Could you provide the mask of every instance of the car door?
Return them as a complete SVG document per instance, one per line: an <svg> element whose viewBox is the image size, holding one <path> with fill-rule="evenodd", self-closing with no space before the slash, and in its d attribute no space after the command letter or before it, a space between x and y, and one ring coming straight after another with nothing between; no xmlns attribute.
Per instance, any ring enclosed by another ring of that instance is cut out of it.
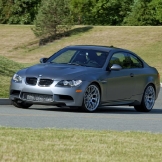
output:
<svg viewBox="0 0 162 162"><path fill-rule="evenodd" d="M121 66L123 68L120 70L116 70L118 71L112 70L111 70L108 72L106 81L107 87L107 101L113 101L130 100L132 96L134 89L134 76L132 72L131 73L130 64L130 58L129 58L127 53L123 52L116 52L118 53L114 53L111 58L108 65L110 69L113 64L117 64Z"/></svg>
<svg viewBox="0 0 162 162"><path fill-rule="evenodd" d="M139 95L143 93L146 82L146 80L144 78L144 73L143 62L136 56L132 54L129 54L130 59L131 63L131 70L134 76L134 80L135 84L134 87L133 96Z"/></svg>

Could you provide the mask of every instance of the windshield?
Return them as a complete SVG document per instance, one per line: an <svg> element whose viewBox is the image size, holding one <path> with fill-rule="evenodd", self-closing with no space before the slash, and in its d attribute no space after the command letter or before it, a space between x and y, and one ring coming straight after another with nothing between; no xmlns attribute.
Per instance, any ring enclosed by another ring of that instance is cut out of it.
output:
<svg viewBox="0 0 162 162"><path fill-rule="evenodd" d="M83 66L94 67L98 68L102 68L105 62L108 55L108 52L96 51L97 50L76 49L72 49L66 48L62 50L61 50L48 59L47 62L53 63L64 64L78 65Z"/></svg>

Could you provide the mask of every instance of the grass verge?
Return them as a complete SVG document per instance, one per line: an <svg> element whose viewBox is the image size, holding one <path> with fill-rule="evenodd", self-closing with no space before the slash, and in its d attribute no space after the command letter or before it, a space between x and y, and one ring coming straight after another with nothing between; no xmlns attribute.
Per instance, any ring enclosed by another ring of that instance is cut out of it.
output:
<svg viewBox="0 0 162 162"><path fill-rule="evenodd" d="M152 161L161 162L162 156L161 147L162 149L162 134L156 134L137 132L126 132L104 131L76 130L42 129L26 129L12 128L8 128L0 127L0 146L1 150L0 155L1 162L6 161L15 162L20 162L37 161L41 162L48 161L67 161L71 162L82 161L100 161L104 162L110 161L117 162L122 161L141 162L145 162Z"/></svg>
<svg viewBox="0 0 162 162"><path fill-rule="evenodd" d="M0 97L3 98L8 97L9 95L9 85L11 78L15 72L22 68L27 67L28 64L25 64L17 63L2 56L0 56Z"/></svg>

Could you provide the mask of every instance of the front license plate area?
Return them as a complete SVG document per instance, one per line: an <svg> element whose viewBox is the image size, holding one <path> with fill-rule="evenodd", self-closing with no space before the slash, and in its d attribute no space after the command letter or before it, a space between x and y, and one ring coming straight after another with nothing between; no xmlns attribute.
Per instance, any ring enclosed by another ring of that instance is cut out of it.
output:
<svg viewBox="0 0 162 162"><path fill-rule="evenodd" d="M53 96L51 95L47 95L37 94L27 93L23 93L23 99L24 99L28 101L41 102L53 102Z"/></svg>

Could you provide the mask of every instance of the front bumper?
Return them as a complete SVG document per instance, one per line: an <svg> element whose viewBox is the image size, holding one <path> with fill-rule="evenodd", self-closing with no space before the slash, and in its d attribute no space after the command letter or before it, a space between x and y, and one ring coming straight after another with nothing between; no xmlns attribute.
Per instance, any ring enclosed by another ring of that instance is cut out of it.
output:
<svg viewBox="0 0 162 162"><path fill-rule="evenodd" d="M38 85L38 84L34 86L26 84L24 80L23 79L22 83L17 83L12 80L11 79L10 94L10 99L12 100L16 100L23 101L34 104L51 105L57 105L76 106L81 106L82 104L84 92L87 87L89 84L89 82L85 81L82 82L79 86L73 87L56 87L56 84L60 81L55 81L48 87L42 87ZM44 102L27 100L23 98L23 93L28 93L42 95L52 95L53 97L53 101L51 102Z"/></svg>

